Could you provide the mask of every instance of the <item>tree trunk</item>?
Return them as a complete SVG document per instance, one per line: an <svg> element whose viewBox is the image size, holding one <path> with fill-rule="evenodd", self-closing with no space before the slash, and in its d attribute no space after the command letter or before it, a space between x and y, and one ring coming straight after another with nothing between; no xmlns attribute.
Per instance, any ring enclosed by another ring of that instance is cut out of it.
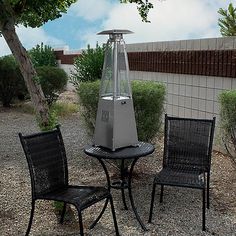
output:
<svg viewBox="0 0 236 236"><path fill-rule="evenodd" d="M4 25L1 32L5 39L12 53L16 60L19 64L20 70L24 79L25 82L33 104L36 112L36 114L39 118L42 125L46 127L49 123L49 111L47 103L41 87L37 79L37 74L35 69L34 68L30 58L27 52L23 46L22 45L15 31L15 29L14 22L9 21L4 24Z"/></svg>

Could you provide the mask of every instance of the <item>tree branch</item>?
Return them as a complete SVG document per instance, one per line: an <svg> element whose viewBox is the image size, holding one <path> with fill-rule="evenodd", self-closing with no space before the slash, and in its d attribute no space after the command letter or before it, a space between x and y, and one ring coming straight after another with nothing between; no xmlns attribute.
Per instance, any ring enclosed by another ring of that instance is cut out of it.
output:
<svg viewBox="0 0 236 236"><path fill-rule="evenodd" d="M153 8L153 4L148 1L150 0L120 0L121 3L135 3L137 4L137 8L139 13L141 17L143 22L151 22L148 20L148 16L149 10Z"/></svg>

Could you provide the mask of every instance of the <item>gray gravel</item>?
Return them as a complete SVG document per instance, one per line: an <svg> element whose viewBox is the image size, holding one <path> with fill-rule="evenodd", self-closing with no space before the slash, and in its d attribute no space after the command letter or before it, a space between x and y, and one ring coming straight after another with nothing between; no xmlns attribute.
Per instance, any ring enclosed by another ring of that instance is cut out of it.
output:
<svg viewBox="0 0 236 236"><path fill-rule="evenodd" d="M156 151L153 155L141 159L137 164L133 184L133 189L135 201L139 213L149 230L146 232L142 231L132 212L123 210L120 193L115 190L112 191L116 210L119 228L121 235L143 235L147 236L156 235L223 235L230 236L236 235L236 210L235 203L236 189L235 167L232 167L230 160L221 155L217 155L213 160L211 191L211 208L207 212L207 232L201 232L201 192L197 190L182 189L173 187L165 189L164 198L164 202L160 205L158 201L159 197L159 189L157 189L157 193L152 224L147 224L149 209L152 182L155 172L161 168L161 157L162 149L160 144L156 144ZM18 131L27 134L39 131L35 121L34 116L18 112L13 109L9 110L0 110L0 221L0 236L15 235L23 235L27 227L30 210L31 192L29 174L26 161L18 137ZM62 133L64 140L68 158L70 182L74 184L93 184L97 185L106 183L105 177L98 162L83 154L83 148L89 141L78 114L75 114L70 117L60 120ZM47 201L39 201L36 206L35 216L30 235L78 235L78 230L77 217L74 210L74 218L69 222L64 225L59 225L53 210L52 204ZM107 210L101 220L92 231L87 228L99 212L103 204L98 204L84 211L84 218L85 230L88 235L114 235L114 229L110 209ZM110 166L111 173L116 176L116 170ZM226 186L220 186L225 182L230 183ZM230 166L230 174L229 169L226 164Z"/></svg>

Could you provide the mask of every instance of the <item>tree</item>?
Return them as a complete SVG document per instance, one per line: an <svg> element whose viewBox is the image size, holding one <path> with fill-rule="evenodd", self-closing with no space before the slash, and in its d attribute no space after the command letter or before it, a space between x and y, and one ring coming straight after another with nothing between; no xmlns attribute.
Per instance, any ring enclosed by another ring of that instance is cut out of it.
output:
<svg viewBox="0 0 236 236"><path fill-rule="evenodd" d="M223 37L224 36L236 36L236 8L234 8L232 3L230 3L228 7L228 11L227 9L220 8L218 11L218 13L223 17L218 19L218 24L220 27L220 31Z"/></svg>
<svg viewBox="0 0 236 236"><path fill-rule="evenodd" d="M142 21L147 22L151 22L147 19L149 11L152 7L153 9L153 4L148 1L150 0L120 0L121 3L135 3L137 4L137 8L142 19Z"/></svg>
<svg viewBox="0 0 236 236"><path fill-rule="evenodd" d="M68 7L77 0L36 0L32 1L22 0L0 0L0 35L3 35L12 53L19 65L23 77L27 87L37 115L41 122L41 126L47 126L49 123L49 110L43 93L41 87L38 82L37 73L27 52L21 43L15 31L15 27L19 24L23 24L24 26L39 27L48 21L61 17L62 13L66 13ZM139 12L144 22L147 21L147 15L150 8L152 8L152 4L147 0L120 0L121 3L126 3L128 2L137 4Z"/></svg>
<svg viewBox="0 0 236 236"><path fill-rule="evenodd" d="M23 24L25 26L38 27L50 20L53 20L61 16L61 13L66 12L66 9L77 0L60 0L48 1L44 0L38 1L14 0L0 0L0 32L5 39L13 55L18 63L23 77L29 92L32 101L34 105L37 116L38 116L42 126L47 126L49 123L49 110L43 93L41 87L38 82L37 75L36 71L28 54L24 47L22 45L15 31L15 26L19 24Z"/></svg>
<svg viewBox="0 0 236 236"><path fill-rule="evenodd" d="M44 66L51 66L55 67L58 66L58 65L55 54L53 48L48 45L43 45L43 43L39 44L41 45L37 45L29 51L30 56L33 64L35 67Z"/></svg>

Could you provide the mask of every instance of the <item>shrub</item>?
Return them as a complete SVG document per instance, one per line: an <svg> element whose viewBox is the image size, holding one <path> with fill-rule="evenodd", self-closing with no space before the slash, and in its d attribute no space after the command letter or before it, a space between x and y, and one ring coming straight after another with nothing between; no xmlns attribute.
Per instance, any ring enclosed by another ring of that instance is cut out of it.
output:
<svg viewBox="0 0 236 236"><path fill-rule="evenodd" d="M1 58L0 59L0 99L4 107L10 107L10 105L15 97L24 97L27 92L27 90L22 76L18 65L15 60L13 56L9 55L11 56L5 56Z"/></svg>
<svg viewBox="0 0 236 236"><path fill-rule="evenodd" d="M81 81L82 82L86 82L90 81L91 82L96 80L101 79L102 75L103 62L104 60L105 49L97 44L95 49L91 48L88 44L87 50L84 50L81 55L78 56L75 60L74 64L75 72L72 72L70 79L70 80L77 89Z"/></svg>
<svg viewBox="0 0 236 236"><path fill-rule="evenodd" d="M165 99L165 85L156 82L146 81L148 82L138 81L132 81L132 90L134 105L135 114L137 129L139 140L145 141L149 141L153 139L156 135L160 128L162 119L164 101Z"/></svg>
<svg viewBox="0 0 236 236"><path fill-rule="evenodd" d="M60 124L58 122L58 118L56 113L51 107L49 110L49 121L46 127L44 123L43 125L41 121L37 116L37 120L40 130L43 131L48 131L52 130L56 128L56 125Z"/></svg>
<svg viewBox="0 0 236 236"><path fill-rule="evenodd" d="M36 47L32 48L29 52L29 54L31 58L32 62L35 67L46 66L52 66L56 67L57 65L57 63L55 55L53 50L50 46L46 45L42 45L44 44L42 42L41 45L36 45Z"/></svg>
<svg viewBox="0 0 236 236"><path fill-rule="evenodd" d="M47 101L49 106L50 106L58 99L59 93L61 93L66 85L67 83L67 76L66 72L62 69L57 67L47 66L41 66L43 67L39 67L35 70L37 70L38 78Z"/></svg>
<svg viewBox="0 0 236 236"><path fill-rule="evenodd" d="M163 110L163 106L165 97L165 85L156 82L144 81L132 81L132 89L134 106L136 122L139 140L145 141L149 141L153 139L156 135L160 128ZM99 96L99 91L100 81L91 82L81 83L78 92L82 108L81 107L82 116L86 119L84 119L90 135L93 134L95 125L96 115Z"/></svg>
<svg viewBox="0 0 236 236"><path fill-rule="evenodd" d="M96 117L98 103L99 95L100 80L98 80L94 82L85 82L80 84L78 91L79 96L81 105L81 111L82 115L84 118L85 123L88 132L91 136L94 132Z"/></svg>
<svg viewBox="0 0 236 236"><path fill-rule="evenodd" d="M226 149L231 156L236 162L236 90L232 90L230 91L226 91L222 92L219 96L220 106L220 127L222 132L221 133L222 139L226 148Z"/></svg>

